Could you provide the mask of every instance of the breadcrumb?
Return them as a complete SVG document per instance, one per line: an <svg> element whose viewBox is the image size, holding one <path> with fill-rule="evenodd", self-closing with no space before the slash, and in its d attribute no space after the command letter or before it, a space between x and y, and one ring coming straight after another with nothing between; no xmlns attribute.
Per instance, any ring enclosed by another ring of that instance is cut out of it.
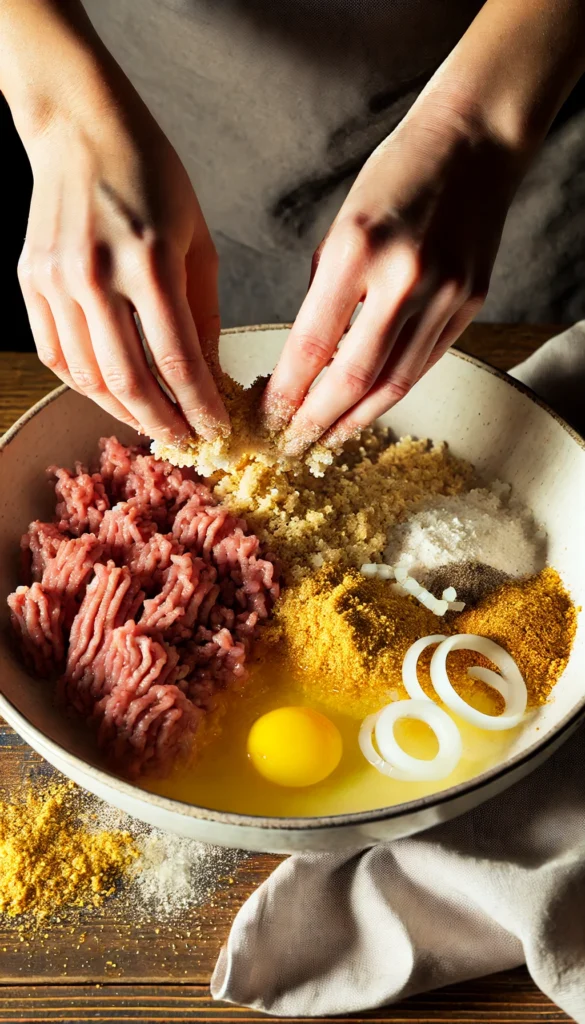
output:
<svg viewBox="0 0 585 1024"><path fill-rule="evenodd" d="M315 444L305 458L287 460L278 450L276 437L262 430L258 408L266 380L260 378L247 390L221 371L215 351L205 354L232 420L232 435L209 442L194 438L174 448L153 444L154 454L179 466L191 465L206 479L216 498L244 519L282 565L286 582L301 578L327 562L357 567L364 562L381 560L389 528L403 517L407 511L432 495L453 495L470 488L473 482L473 467L451 453L446 445L407 437L394 444L388 429L372 427L346 442L337 453Z"/></svg>

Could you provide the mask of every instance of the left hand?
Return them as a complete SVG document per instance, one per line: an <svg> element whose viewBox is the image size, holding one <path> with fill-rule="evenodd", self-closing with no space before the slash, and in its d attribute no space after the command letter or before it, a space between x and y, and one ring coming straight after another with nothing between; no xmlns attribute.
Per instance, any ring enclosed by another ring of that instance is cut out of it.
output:
<svg viewBox="0 0 585 1024"><path fill-rule="evenodd" d="M285 453L296 456L318 439L334 448L395 405L455 341L477 313L484 300L508 207L522 174L522 158L470 118L458 114L456 106L434 99L417 104L397 129L368 159L314 259L310 287L264 396L263 409L269 428L279 431L289 423L284 439ZM348 326L359 302L364 305L348 331ZM311 385L326 366L328 371L311 391Z"/></svg>

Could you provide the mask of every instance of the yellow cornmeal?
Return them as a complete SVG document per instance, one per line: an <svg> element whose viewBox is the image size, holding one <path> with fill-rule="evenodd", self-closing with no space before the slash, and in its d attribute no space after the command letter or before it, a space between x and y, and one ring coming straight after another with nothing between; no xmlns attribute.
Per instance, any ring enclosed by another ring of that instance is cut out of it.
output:
<svg viewBox="0 0 585 1024"><path fill-rule="evenodd" d="M486 636L500 645L512 655L527 685L530 708L544 704L567 665L576 634L578 610L573 603L555 568L547 567L534 577L506 584L484 599L475 607L463 612L455 621L456 632Z"/></svg>
<svg viewBox="0 0 585 1024"><path fill-rule="evenodd" d="M304 681L307 693L316 695L324 703L364 716L405 693L402 685L401 670L404 656L414 641L421 637L443 631L444 623L417 601L398 595L387 581L363 577L358 571L327 566L286 591L278 608L275 628L281 635L286 653Z"/></svg>
<svg viewBox="0 0 585 1024"><path fill-rule="evenodd" d="M60 783L39 791L29 787L19 799L0 800L0 913L12 917L27 913L41 919L65 907L97 906L114 891L117 882L139 855L133 840L128 833L120 831L92 831L80 821L74 802L75 787L73 783Z"/></svg>

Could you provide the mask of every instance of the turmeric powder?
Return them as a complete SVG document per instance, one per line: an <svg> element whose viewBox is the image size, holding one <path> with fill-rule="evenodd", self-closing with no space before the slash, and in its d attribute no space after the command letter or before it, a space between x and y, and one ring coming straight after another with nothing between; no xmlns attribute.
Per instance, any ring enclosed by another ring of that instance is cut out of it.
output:
<svg viewBox="0 0 585 1024"><path fill-rule="evenodd" d="M29 913L39 920L64 907L99 906L114 890L117 882L140 854L130 834L122 831L90 831L80 820L75 805L75 787L73 783L58 783L37 792L30 786L19 800L0 800L0 912L10 917Z"/></svg>
<svg viewBox="0 0 585 1024"><path fill-rule="evenodd" d="M387 581L364 577L357 570L326 566L286 592L279 609L277 622L281 630L287 654L296 668L300 670L304 684L315 691L323 702L359 716L369 713L392 699L394 689L401 696L406 696L402 686L401 671L404 656L413 642L420 637L441 632L441 621L414 599L399 596Z"/></svg>
<svg viewBox="0 0 585 1024"><path fill-rule="evenodd" d="M489 637L510 652L525 679L531 707L543 704L566 666L576 631L576 610L557 572L549 567L530 579L504 584L474 608L449 619L437 617L411 597L399 596L388 581L363 577L358 571L326 566L285 593L278 612L277 622L287 655L299 673L305 687L322 702L357 717L368 714L392 700L407 697L402 681L402 662L413 641L430 634L473 633ZM462 650L450 653L448 664L452 685L463 697L486 712L497 713L503 711L503 700L492 688L469 677L466 670L475 663L497 668L475 653ZM432 695L429 667L433 649L428 649L421 657L418 669L421 686Z"/></svg>
<svg viewBox="0 0 585 1024"><path fill-rule="evenodd" d="M471 610L463 612L456 620L456 632L478 634L492 639L512 655L526 683L530 708L544 704L567 665L577 628L577 611L556 570L548 567L534 577L505 584Z"/></svg>

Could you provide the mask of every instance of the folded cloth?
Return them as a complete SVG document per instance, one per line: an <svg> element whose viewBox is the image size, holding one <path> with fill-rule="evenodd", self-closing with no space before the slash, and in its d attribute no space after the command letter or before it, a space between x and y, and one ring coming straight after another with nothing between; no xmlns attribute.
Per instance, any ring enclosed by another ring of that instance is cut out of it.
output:
<svg viewBox="0 0 585 1024"><path fill-rule="evenodd" d="M542 768L498 797L455 820L418 836L372 847L359 853L296 855L286 860L240 909L211 979L213 997L278 1015L313 1016L363 1011L418 993L526 963L539 988L580 1024L585 1024L585 731L582 727ZM585 431L585 321L552 340L513 372L580 429Z"/></svg>

